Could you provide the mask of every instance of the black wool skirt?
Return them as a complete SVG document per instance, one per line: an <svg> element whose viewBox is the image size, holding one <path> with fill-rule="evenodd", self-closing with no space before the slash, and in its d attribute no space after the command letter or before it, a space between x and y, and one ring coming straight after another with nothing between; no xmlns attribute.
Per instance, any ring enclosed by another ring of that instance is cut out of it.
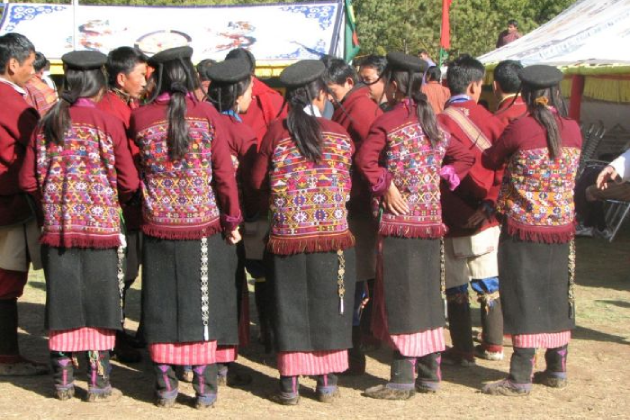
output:
<svg viewBox="0 0 630 420"><path fill-rule="evenodd" d="M271 286L271 297L274 309L272 317L277 349L282 352L293 351L322 351L347 349L352 347L352 326L354 294L356 279L355 254L354 249L343 250L345 262L343 314L340 313L340 300L338 290L338 277L340 261L336 252L300 254L285 256L268 254L266 258L267 278Z"/></svg>
<svg viewBox="0 0 630 420"><path fill-rule="evenodd" d="M182 240L178 241L161 239L145 235L143 246L142 285L143 301L143 322L145 337L148 343L187 343L204 341L204 317L202 311L202 293L207 293L208 299L208 340L219 340L221 344L232 345L238 344L238 326L237 295L235 279L235 272L237 264L236 247L227 244L220 233L207 238L208 278L207 291L202 292L201 270L202 262L201 240Z"/></svg>
<svg viewBox="0 0 630 420"><path fill-rule="evenodd" d="M504 331L508 334L532 334L561 332L575 328L575 317L569 302L569 260L570 244L551 244L526 242L504 233L501 237L498 254L501 302L504 319Z"/></svg>
<svg viewBox="0 0 630 420"><path fill-rule="evenodd" d="M383 281L388 329L390 334L409 334L443 327L445 323L444 306L441 291L440 239L418 239L391 237L382 237L382 251Z"/></svg>
<svg viewBox="0 0 630 420"><path fill-rule="evenodd" d="M57 331L88 327L120 330L122 318L120 294L118 280L118 262L117 249L105 249L61 248L43 245L41 249L42 261L46 282L46 329Z"/></svg>

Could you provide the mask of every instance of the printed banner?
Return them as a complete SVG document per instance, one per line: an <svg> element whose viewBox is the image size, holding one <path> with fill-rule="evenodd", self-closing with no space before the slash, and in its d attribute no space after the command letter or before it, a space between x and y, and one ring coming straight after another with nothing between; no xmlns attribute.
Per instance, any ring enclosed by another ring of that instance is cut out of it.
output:
<svg viewBox="0 0 630 420"><path fill-rule="evenodd" d="M167 48L188 45L194 49L193 62L208 58L222 60L230 49L241 47L250 50L259 61L288 61L320 58L323 53L343 57L343 4L340 0L309 3L305 5L286 4L235 6L167 7L101 6L78 6L76 13L77 39L77 49L97 50L105 53L120 46L136 46L149 56ZM35 47L50 59L58 59L65 53L73 50L73 11L71 5L33 4L8 3L0 27L0 35L9 32L17 32L26 36L34 43Z"/></svg>

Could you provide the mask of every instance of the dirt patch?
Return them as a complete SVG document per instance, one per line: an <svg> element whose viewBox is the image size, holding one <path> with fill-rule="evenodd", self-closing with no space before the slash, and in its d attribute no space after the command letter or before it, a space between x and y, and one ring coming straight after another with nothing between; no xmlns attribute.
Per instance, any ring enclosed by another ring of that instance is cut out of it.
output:
<svg viewBox="0 0 630 420"><path fill-rule="evenodd" d="M198 419L218 416L222 418L389 418L417 417L448 418L630 418L630 384L627 380L630 370L630 232L627 228L612 244L596 239L578 239L577 244L577 328L574 332L568 357L569 386L561 391L535 385L530 396L523 398L491 397L477 393L482 383L503 378L508 369L511 349L506 349L506 360L501 362L478 361L478 366L467 368L444 367L442 387L437 395L417 395L412 400L387 402L368 399L360 395L365 388L385 382L389 376L390 351L384 348L368 356L368 374L360 377L340 379L341 397L331 405L324 405L314 399L314 380L302 379L302 399L297 407L284 407L271 402L268 397L277 389L277 373L274 356L264 354L261 346L254 343L242 351L238 361L244 370L255 378L252 385L245 389L221 388L216 408L208 412L198 412L190 406L194 393L190 384L182 384L180 402L170 411L153 407L153 378L147 354L143 363L132 365L115 364L112 374L112 383L123 391L124 397L116 403L92 406L77 399L63 403L52 398L52 381L51 377L6 378L0 382L0 419L60 419L64 418L115 419ZM26 356L43 361L47 359L47 341L43 325L44 317L45 285L41 271L31 273L29 284L20 304L21 347ZM139 312L139 281L130 292L129 330L136 329ZM543 368L544 358L538 356L538 368ZM78 387L85 389L86 383L79 380ZM256 333L256 326L252 324L252 338ZM478 312L474 319L478 326Z"/></svg>

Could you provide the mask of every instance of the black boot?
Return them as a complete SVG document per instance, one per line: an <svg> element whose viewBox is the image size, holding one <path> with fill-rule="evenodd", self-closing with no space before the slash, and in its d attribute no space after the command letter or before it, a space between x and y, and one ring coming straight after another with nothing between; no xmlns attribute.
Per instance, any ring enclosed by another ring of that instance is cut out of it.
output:
<svg viewBox="0 0 630 420"><path fill-rule="evenodd" d="M439 384L441 380L441 371L440 367L441 361L441 356L439 352L426 355L422 357L418 358L418 377L416 381L416 391L423 393L436 393L439 388Z"/></svg>
<svg viewBox="0 0 630 420"><path fill-rule="evenodd" d="M193 385L196 395L196 402L195 407L198 409L203 409L212 407L216 401L217 397L218 386L217 382L218 368L217 364L212 364L208 365L193 366Z"/></svg>
<svg viewBox="0 0 630 420"><path fill-rule="evenodd" d="M0 299L0 356L19 356L18 335L18 321L17 298L11 299Z"/></svg>
<svg viewBox="0 0 630 420"><path fill-rule="evenodd" d="M366 367L366 357L361 348L362 331L360 326L352 326L352 348L348 350L349 364L349 369L343 373L350 375L361 375L365 373Z"/></svg>
<svg viewBox="0 0 630 420"><path fill-rule="evenodd" d="M260 343L264 345L266 355L269 354L273 351L272 345L271 326L270 309L266 278L255 278L255 302L257 310L259 322Z"/></svg>
<svg viewBox="0 0 630 420"><path fill-rule="evenodd" d="M415 395L415 378L416 358L403 356L399 351L395 351L393 357L391 368L391 377L390 382L386 385L381 385L369 388L365 392L365 396L377 399L396 400L405 400L410 398Z"/></svg>
<svg viewBox="0 0 630 420"><path fill-rule="evenodd" d="M299 385L298 376L281 376L279 383L279 393L274 396L273 399L276 402L283 405L294 405L298 404L299 400Z"/></svg>
<svg viewBox="0 0 630 420"><path fill-rule="evenodd" d="M155 404L160 407L168 408L174 405L178 392L178 380L172 366L167 364L156 364L154 366L154 371L156 375L156 384L155 388L156 392L156 399Z"/></svg>
<svg viewBox="0 0 630 420"><path fill-rule="evenodd" d="M316 378L317 385L316 386L316 393L317 397L320 402L328 403L332 403L335 397L339 396L339 390L337 385L338 379L336 375L332 373L322 375L318 375Z"/></svg>
<svg viewBox="0 0 630 420"><path fill-rule="evenodd" d="M449 331L453 346L442 354L442 360L444 364L463 366L467 366L475 364L474 357L474 351L472 335L472 323L469 299L469 295L467 291L463 292L451 293L447 290L447 308Z"/></svg>
<svg viewBox="0 0 630 420"><path fill-rule="evenodd" d="M536 349L532 348L522 348L514 347L514 352L512 355L510 365L510 372L508 378L500 381L488 384L482 388L482 392L491 395L518 396L524 396L530 394L532 383L532 374Z"/></svg>
<svg viewBox="0 0 630 420"><path fill-rule="evenodd" d="M562 388L566 387L568 383L566 371L566 361L568 354L568 345L566 345L558 348L548 349L545 354L546 366L546 370L541 372L536 372L534 375L534 383L539 383L551 387L558 388Z"/></svg>
<svg viewBox="0 0 630 420"><path fill-rule="evenodd" d="M482 345L475 347L475 355L486 360L493 360L498 361L503 360L504 356L503 351L503 319L500 300L498 295L490 297L488 294L479 295L478 300L480 304L482 332Z"/></svg>
<svg viewBox="0 0 630 420"><path fill-rule="evenodd" d="M55 388L55 397L62 401L70 399L74 396L74 367L71 353L58 352L52 351L50 353L50 357Z"/></svg>
<svg viewBox="0 0 630 420"><path fill-rule="evenodd" d="M120 391L112 387L110 383L110 376L111 370L110 359L110 355L109 351L86 351L87 359L88 389L87 402L98 402L113 401L117 399L122 395Z"/></svg>

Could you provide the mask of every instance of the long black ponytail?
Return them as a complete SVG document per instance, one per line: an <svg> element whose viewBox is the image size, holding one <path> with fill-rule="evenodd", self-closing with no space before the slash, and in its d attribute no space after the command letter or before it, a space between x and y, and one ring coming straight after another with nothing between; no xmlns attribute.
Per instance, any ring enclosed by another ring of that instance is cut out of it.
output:
<svg viewBox="0 0 630 420"><path fill-rule="evenodd" d="M554 160L561 155L562 139L560 133L560 128L556 116L549 106L555 108L558 116L563 117L567 116L566 106L560 97L560 92L558 87L554 87L543 89L534 89L524 84L522 92L523 99L527 105L530 114L546 131L548 149L550 158Z"/></svg>
<svg viewBox="0 0 630 420"><path fill-rule="evenodd" d="M422 73L393 69L389 66L384 73L383 79L388 82L396 82L397 89L402 92L416 104L416 113L417 119L424 133L429 139L433 147L441 140L442 135L438 127L437 121L433 110L429 103L426 95L421 90L423 75Z"/></svg>
<svg viewBox="0 0 630 420"><path fill-rule="evenodd" d="M157 70L152 77L156 77L156 91L154 95L153 100L163 93L170 93L170 99L167 114L168 127L167 134L167 141L169 156L171 160L178 160L183 158L188 151L190 140L188 123L185 118L187 111L186 98L190 92L195 91L199 86L199 82L190 59L180 58L160 64Z"/></svg>
<svg viewBox="0 0 630 420"><path fill-rule="evenodd" d="M40 123L47 142L59 145L63 144L67 132L71 125L71 121L69 109L79 98L94 98L106 88L106 76L103 69L79 70L67 68L64 75L63 88L59 95L60 99L46 114L42 119Z"/></svg>
<svg viewBox="0 0 630 420"><path fill-rule="evenodd" d="M287 89L285 96L285 100L289 105L289 109L287 119L287 128L295 142L298 149L304 157L314 162L318 162L322 155L322 136L320 124L315 116L307 114L304 109L308 106L314 107L313 102L325 88L324 82L319 78L303 86Z"/></svg>

